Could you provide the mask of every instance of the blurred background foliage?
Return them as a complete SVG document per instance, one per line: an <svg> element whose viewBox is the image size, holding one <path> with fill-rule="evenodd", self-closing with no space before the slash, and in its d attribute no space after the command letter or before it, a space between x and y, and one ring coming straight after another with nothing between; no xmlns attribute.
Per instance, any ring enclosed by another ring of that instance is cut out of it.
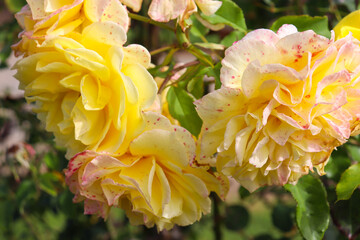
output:
<svg viewBox="0 0 360 240"><path fill-rule="evenodd" d="M273 187L262 188L251 194L233 182L227 201L223 203L214 195L212 213L203 217L201 221L187 227L176 227L172 230L159 233L154 229L130 225L122 210L113 208L106 222L94 216L83 215L83 204L72 204L72 195L65 185L63 170L67 165L65 150L55 146L52 135L45 131L22 97L14 96L5 89L1 89L0 106L0 239L88 239L191 239L198 240L227 239L281 240L292 239L319 239L327 228L323 239L360 239L360 191L356 185L354 193L344 200L337 200L336 187L344 171L360 161L360 137L351 138L349 142L334 152L326 168L327 175L320 178L315 175L309 175L302 178L297 186ZM329 31L342 17L359 8L359 1L341 0L261 0L235 0L234 3L243 10L248 31L258 28L270 28L275 30L283 23L298 20L285 17L291 15L321 16L315 21L311 20L311 28L326 36L330 35ZM16 42L20 29L13 16L25 4L25 0L0 0L0 67L6 70L9 66L8 59L11 53L10 46ZM128 36L128 42L142 44L151 51L166 46L177 44L175 34L143 22L133 21ZM220 31L214 32L203 26L193 18L193 26L189 33L191 43L221 43L227 46L246 34L235 27L240 25L227 26ZM188 91L195 97L201 97L207 90L202 81L195 80L205 76L197 74L206 68L197 69L190 66L185 75L190 77L191 81L184 81ZM170 65L168 70L152 69L152 73L157 76L165 76L174 67L176 58L171 52L167 55L153 53L153 62L161 66ZM180 84L169 91L168 97L175 93L179 95L184 94ZM217 65L206 73L217 78L220 65ZM146 16L148 0L143 5L141 15ZM16 81L10 77L1 81ZM191 133L198 134L196 129Z"/></svg>

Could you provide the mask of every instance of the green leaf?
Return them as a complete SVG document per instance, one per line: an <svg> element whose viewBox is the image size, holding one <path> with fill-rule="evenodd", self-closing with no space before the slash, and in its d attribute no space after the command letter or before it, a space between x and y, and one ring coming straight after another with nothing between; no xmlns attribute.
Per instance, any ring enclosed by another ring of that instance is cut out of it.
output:
<svg viewBox="0 0 360 240"><path fill-rule="evenodd" d="M195 16L196 15L191 15L190 20L191 18L192 24L192 25L190 29L190 38L191 42L193 42L197 40L201 40L201 38L202 38L209 32L209 28L205 27ZM192 37L193 35L194 39L192 39Z"/></svg>
<svg viewBox="0 0 360 240"><path fill-rule="evenodd" d="M53 231L59 232L63 231L66 225L66 215L63 213L62 212L56 213L50 210L48 210L44 213L43 218L46 223L50 228Z"/></svg>
<svg viewBox="0 0 360 240"><path fill-rule="evenodd" d="M349 200L344 200L336 202L333 206L332 209L333 218L337 220L338 222L346 232L353 233L351 234L355 233L360 225L360 204L359 206L360 198L360 190L356 189Z"/></svg>
<svg viewBox="0 0 360 240"><path fill-rule="evenodd" d="M256 236L255 235L254 240L274 240L274 239L271 235L267 234L262 234L260 235Z"/></svg>
<svg viewBox="0 0 360 240"><path fill-rule="evenodd" d="M360 163L359 163L349 167L341 176L340 180L337 186L336 187L336 191L338 198L338 200L344 200L349 199L356 188L360 186Z"/></svg>
<svg viewBox="0 0 360 240"><path fill-rule="evenodd" d="M27 179L21 183L16 193L16 198L19 205L23 203L32 198L35 198L36 196L36 188L34 182L31 180Z"/></svg>
<svg viewBox="0 0 360 240"><path fill-rule="evenodd" d="M54 154L49 152L50 153L48 153L44 156L43 160L47 166L50 170L56 170L60 168L60 162L58 158Z"/></svg>
<svg viewBox="0 0 360 240"><path fill-rule="evenodd" d="M0 201L0 213L1 211L0 218L0 232L2 231L6 231L11 223L13 219L14 209L15 211L15 206L13 202L9 199L7 199L3 201ZM1 236L0 238L1 240Z"/></svg>
<svg viewBox="0 0 360 240"><path fill-rule="evenodd" d="M201 17L210 23L214 25L217 24L225 24L230 26L235 29L240 31L246 33L247 29L244 16L242 10L237 4L230 0L222 0L222 4L218 11L213 14L209 16L202 14L201 13Z"/></svg>
<svg viewBox="0 0 360 240"><path fill-rule="evenodd" d="M299 16L288 16L280 17L279 19L275 21L271 27L271 30L276 31L284 24L292 24L296 26L299 32L301 31L312 30L318 34L322 35L326 37L330 38L331 34L328 27L328 18L325 16L321 17L319 16L311 17L306 15L303 15Z"/></svg>
<svg viewBox="0 0 360 240"><path fill-rule="evenodd" d="M228 229L235 231L237 231L245 228L249 222L250 218L249 212L248 212L246 208L240 205L234 205L226 208L226 212L225 225Z"/></svg>
<svg viewBox="0 0 360 240"><path fill-rule="evenodd" d="M292 195L297 202L296 215L296 221L299 229L302 235L306 239L311 240L322 239L323 235L329 224L329 205L327 201L326 192L323 185L320 180L310 175L305 175L300 179L296 185L286 184L285 187Z"/></svg>
<svg viewBox="0 0 360 240"><path fill-rule="evenodd" d="M274 207L274 208L271 215L274 226L284 232L288 232L293 229L292 228L294 224L292 218L293 208L290 207L282 204L279 204Z"/></svg>
<svg viewBox="0 0 360 240"><path fill-rule="evenodd" d="M167 95L167 99L169 107L169 111L172 116L179 121L182 126L195 136L199 135L202 124L202 121L198 115L195 109L195 105L193 103L195 99L187 92L183 89L178 87L171 86L168 91Z"/></svg>
<svg viewBox="0 0 360 240"><path fill-rule="evenodd" d="M239 194L241 198L241 199L245 199L246 197L250 196L251 193L245 188L241 186L240 186L239 190Z"/></svg>
<svg viewBox="0 0 360 240"><path fill-rule="evenodd" d="M201 98L203 96L204 92L204 83L203 81L204 75L200 76L197 76L190 80L187 86L187 90L197 99Z"/></svg>
<svg viewBox="0 0 360 240"><path fill-rule="evenodd" d="M46 174L42 174L39 178L40 184L40 189L53 196L57 196L58 192L59 180L53 173L44 173Z"/></svg>
<svg viewBox="0 0 360 240"><path fill-rule="evenodd" d="M8 9L14 13L15 13L21 10L22 7L26 5L26 0L5 0L6 5Z"/></svg>
<svg viewBox="0 0 360 240"><path fill-rule="evenodd" d="M224 45L215 43L207 42L209 43L203 43L199 42L201 43L194 43L194 45L202 48L216 50L223 50L225 49Z"/></svg>
<svg viewBox="0 0 360 240"><path fill-rule="evenodd" d="M340 147L337 151L333 151L333 152L329 160L329 161L325 167L326 176L331 179L337 182L340 180L341 175L351 164L351 162L344 148Z"/></svg>
<svg viewBox="0 0 360 240"><path fill-rule="evenodd" d="M215 66L214 68L209 69L208 73L207 71L207 76L212 77L216 78L215 79L215 89L219 89L221 86L220 76L220 72L221 66L222 68L221 62L218 62Z"/></svg>
<svg viewBox="0 0 360 240"><path fill-rule="evenodd" d="M360 162L360 148L359 146L355 146L348 144L345 145L345 146L352 160L359 162Z"/></svg>
<svg viewBox="0 0 360 240"><path fill-rule="evenodd" d="M211 67L205 67L204 65L200 64L193 66L187 68L186 72L180 76L181 77L177 80L178 82L178 87L182 88L187 89L189 82L194 78L198 77L203 76L208 72Z"/></svg>
<svg viewBox="0 0 360 240"><path fill-rule="evenodd" d="M227 47L229 47L235 42L242 39L245 35L245 33L240 31L235 30L233 31L224 38L222 39L220 43Z"/></svg>

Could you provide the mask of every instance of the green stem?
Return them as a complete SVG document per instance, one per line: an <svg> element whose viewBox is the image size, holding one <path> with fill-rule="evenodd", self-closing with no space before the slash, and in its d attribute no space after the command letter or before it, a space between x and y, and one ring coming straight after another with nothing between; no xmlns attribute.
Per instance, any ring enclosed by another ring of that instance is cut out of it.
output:
<svg viewBox="0 0 360 240"><path fill-rule="evenodd" d="M196 65L200 63L199 61L195 60L196 61L189 62L183 65L173 69L168 75L163 82L160 87L158 91L158 95L159 93L160 95L165 88L167 84L170 80L173 75L177 72L185 68Z"/></svg>
<svg viewBox="0 0 360 240"><path fill-rule="evenodd" d="M214 205L214 209L213 222L213 229L215 237L215 240L222 240L222 233L221 228L222 218L220 214L219 206L220 202L219 197L213 194L212 193L211 197L213 201Z"/></svg>
<svg viewBox="0 0 360 240"><path fill-rule="evenodd" d="M164 52L173 48L174 48L174 45L169 45L171 46L167 46L156 49L150 52L150 54L151 56Z"/></svg>
<svg viewBox="0 0 360 240"><path fill-rule="evenodd" d="M135 20L136 20L151 24L171 31L175 31L175 29L163 23L155 21L149 18L136 14L132 13L128 13L129 17Z"/></svg>

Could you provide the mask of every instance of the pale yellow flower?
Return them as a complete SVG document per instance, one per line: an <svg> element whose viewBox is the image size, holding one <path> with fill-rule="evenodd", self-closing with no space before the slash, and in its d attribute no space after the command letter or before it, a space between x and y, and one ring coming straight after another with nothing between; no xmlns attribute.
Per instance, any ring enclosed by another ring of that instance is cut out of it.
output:
<svg viewBox="0 0 360 240"><path fill-rule="evenodd" d="M59 145L64 146L68 149L68 157L86 149L99 151L118 152L126 151L127 143L143 130L145 124L141 112L152 104L156 96L157 90L156 83L146 69L150 63L150 54L144 47L137 45L121 46L126 40L126 35L123 28L112 22L97 22L86 27L82 33L72 33L71 38L65 37L56 37L47 39L37 48L37 52L17 62L14 67L18 71L15 76L20 82L20 88L24 90L26 99L30 102L35 102L34 111L38 113L38 118L45 122L46 130L55 133L55 138Z"/></svg>
<svg viewBox="0 0 360 240"><path fill-rule="evenodd" d="M19 55L23 53L26 55L37 51L37 46L41 44L44 40L57 36L64 36L74 32L81 32L87 26L92 23L110 21L115 23L122 27L127 31L129 24L129 18L126 8L117 0L27 0L27 5L23 7L21 11L15 15L20 25L24 30L20 35L22 39L20 42L13 46L16 54Z"/></svg>
<svg viewBox="0 0 360 240"><path fill-rule="evenodd" d="M156 21L163 22L167 22L173 19L177 19L183 29L185 28L184 21L189 18L192 13L198 12L198 7L200 8L201 12L208 16L214 14L221 6L222 2L215 0L170 0L172 1L166 0L153 0L150 5L148 13L151 18Z"/></svg>
<svg viewBox="0 0 360 240"><path fill-rule="evenodd" d="M205 96L196 103L198 113L204 122L199 143L199 162L215 162L218 170L237 179L242 185L251 191L263 185L282 185L288 182L294 183L303 175L316 168L320 174L324 173L323 169L333 149L347 141L353 131L357 129L360 112L360 48L357 41L350 36L334 41L318 35L312 31L298 32L293 25L285 25L276 33L263 29L255 30L229 48L226 52L222 64L221 74L222 88Z"/></svg>
<svg viewBox="0 0 360 240"><path fill-rule="evenodd" d="M334 27L335 35L336 39L339 39L345 37L351 32L353 36L359 40L360 40L360 10L358 10L351 13L345 17Z"/></svg>
<svg viewBox="0 0 360 240"><path fill-rule="evenodd" d="M77 154L69 163L69 168L65 171L67 184L70 186L70 190L75 194L74 201L84 201L85 214L97 214L106 218L111 206L119 207L125 210L127 216L132 224L145 224L148 228L157 225L158 230L173 228L174 223L182 226L189 225L200 219L202 215L210 212L211 204L209 193L213 191L223 198L228 190L228 180L220 175L216 176L208 172L206 167L198 167L194 161L195 155L195 143L190 133L182 127L172 125L168 119L161 115L153 112L145 112L146 124L145 131L130 143L128 151L123 154L98 153L93 151L87 151Z"/></svg>

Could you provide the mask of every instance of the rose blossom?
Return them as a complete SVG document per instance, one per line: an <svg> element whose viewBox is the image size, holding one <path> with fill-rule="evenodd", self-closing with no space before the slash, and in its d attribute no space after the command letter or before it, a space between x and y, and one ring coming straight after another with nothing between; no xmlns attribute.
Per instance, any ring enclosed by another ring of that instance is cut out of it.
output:
<svg viewBox="0 0 360 240"><path fill-rule="evenodd" d="M255 30L229 48L222 62L221 76L222 88L211 93L196 102L198 113L204 122L199 143L199 162L215 162L218 170L237 179L243 186L252 191L262 185L282 185L288 182L294 183L303 175L316 168L320 174L324 174L324 167L333 149L344 143L357 128L360 111L360 49L358 41L350 35L334 42L334 35L331 40L316 34L311 30L299 33L293 25L283 25L277 33L264 29Z"/></svg>
<svg viewBox="0 0 360 240"><path fill-rule="evenodd" d="M214 191L223 198L228 190L228 180L220 175L216 176L208 172L206 167L198 167L194 161L195 155L195 143L190 133L182 127L172 125L168 119L161 115L153 112L145 112L146 126L144 131L130 143L128 151L122 154L99 153L92 151L86 151L78 154L69 161L69 168L65 171L67 184L75 195L74 201L85 201L85 214L97 214L106 218L111 206L123 208L132 224L145 224L148 228L157 225L158 230L173 228L174 223L183 226L191 224L200 219L202 215L210 212L211 204L209 196L210 191Z"/></svg>

